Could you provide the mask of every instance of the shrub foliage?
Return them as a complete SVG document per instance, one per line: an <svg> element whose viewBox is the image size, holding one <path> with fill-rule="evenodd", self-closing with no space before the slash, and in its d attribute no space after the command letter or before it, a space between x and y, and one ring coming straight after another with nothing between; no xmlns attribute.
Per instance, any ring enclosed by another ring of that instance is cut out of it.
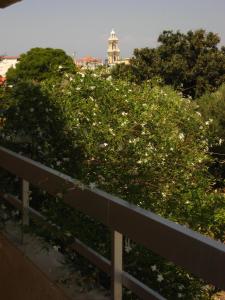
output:
<svg viewBox="0 0 225 300"><path fill-rule="evenodd" d="M221 216L224 212L224 197L212 192L213 181L207 169L207 163L209 162L207 133L209 124L204 122L194 103L184 99L170 88L156 85L149 82L139 85L102 78L98 74L88 73L70 73L60 68L55 68L53 76L43 81L24 80L7 89L7 104L6 123L0 131L1 143L49 166L79 179L92 187L98 187L160 215L222 240L224 226ZM200 281L132 242L126 246L125 268L140 279L160 291L169 299L207 299L210 291ZM53 222L58 224L62 233L67 237L60 245L64 251L70 237L76 235L106 256L109 255L108 233L103 226L65 207L61 200L39 195L39 207ZM74 254L68 253L69 261L75 261ZM61 77L59 81L58 73Z"/></svg>

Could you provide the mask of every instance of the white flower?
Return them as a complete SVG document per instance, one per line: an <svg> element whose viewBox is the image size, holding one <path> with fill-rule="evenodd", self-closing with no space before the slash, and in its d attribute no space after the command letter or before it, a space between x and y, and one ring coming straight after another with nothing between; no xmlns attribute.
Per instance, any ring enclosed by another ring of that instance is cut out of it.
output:
<svg viewBox="0 0 225 300"><path fill-rule="evenodd" d="M179 134L179 138L182 142L184 139L184 134L182 133Z"/></svg>
<svg viewBox="0 0 225 300"><path fill-rule="evenodd" d="M57 166L60 166L61 164L60 160L59 162L58 160L56 163Z"/></svg>
<svg viewBox="0 0 225 300"><path fill-rule="evenodd" d="M30 112L34 112L34 108L30 108Z"/></svg>
<svg viewBox="0 0 225 300"><path fill-rule="evenodd" d="M156 265L152 265L151 268L152 271L156 271L157 269Z"/></svg>
<svg viewBox="0 0 225 300"><path fill-rule="evenodd" d="M131 240L127 237L125 240L125 252L128 253L132 250L131 244Z"/></svg>
<svg viewBox="0 0 225 300"><path fill-rule="evenodd" d="M221 145L223 141L224 140L220 138L219 141L219 145Z"/></svg>
<svg viewBox="0 0 225 300"><path fill-rule="evenodd" d="M82 88L79 87L77 87L76 90L78 91Z"/></svg>
<svg viewBox="0 0 225 300"><path fill-rule="evenodd" d="M100 144L100 148L103 148L108 146L108 143L102 143L104 144Z"/></svg>
<svg viewBox="0 0 225 300"><path fill-rule="evenodd" d="M70 159L68 157L64 157L63 160L68 162Z"/></svg>
<svg viewBox="0 0 225 300"><path fill-rule="evenodd" d="M53 249L58 252L60 248L60 246L55 245L54 244Z"/></svg>
<svg viewBox="0 0 225 300"><path fill-rule="evenodd" d="M96 188L96 184L97 183L91 182L89 185L91 189L92 189Z"/></svg>
<svg viewBox="0 0 225 300"><path fill-rule="evenodd" d="M90 86L90 89L93 90L95 89L95 86Z"/></svg>
<svg viewBox="0 0 225 300"><path fill-rule="evenodd" d="M196 114L200 116L201 116L201 113L197 111Z"/></svg>
<svg viewBox="0 0 225 300"><path fill-rule="evenodd" d="M19 211L17 209L16 211L12 211L12 216L16 216L19 215Z"/></svg>
<svg viewBox="0 0 225 300"><path fill-rule="evenodd" d="M62 69L63 68L62 65L59 65L58 69Z"/></svg>
<svg viewBox="0 0 225 300"><path fill-rule="evenodd" d="M6 208L6 207L3 203L1 206L1 209L5 210Z"/></svg>
<svg viewBox="0 0 225 300"><path fill-rule="evenodd" d="M73 235L69 232L67 232L64 234L68 237L71 237Z"/></svg>
<svg viewBox="0 0 225 300"><path fill-rule="evenodd" d="M132 250L132 249L130 245L126 245L125 248L125 252L128 253Z"/></svg>
<svg viewBox="0 0 225 300"><path fill-rule="evenodd" d="M124 116L128 115L128 113L124 112L120 113Z"/></svg>
<svg viewBox="0 0 225 300"><path fill-rule="evenodd" d="M162 275L160 273L157 277L157 281L160 282L162 282L164 279Z"/></svg>
<svg viewBox="0 0 225 300"><path fill-rule="evenodd" d="M178 293L178 298L182 298L183 296L183 294L182 293Z"/></svg>
<svg viewBox="0 0 225 300"><path fill-rule="evenodd" d="M184 289L184 285L179 285L178 288L179 290L183 290Z"/></svg>

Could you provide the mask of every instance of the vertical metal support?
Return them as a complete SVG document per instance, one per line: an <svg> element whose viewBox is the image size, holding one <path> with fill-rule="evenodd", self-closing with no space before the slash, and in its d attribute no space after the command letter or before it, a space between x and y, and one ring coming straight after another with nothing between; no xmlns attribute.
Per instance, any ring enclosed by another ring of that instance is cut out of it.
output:
<svg viewBox="0 0 225 300"><path fill-rule="evenodd" d="M112 231L112 250L111 254L112 258L111 259L112 263L111 280L111 295L112 300L122 300L122 281L123 261L123 235L116 231Z"/></svg>
<svg viewBox="0 0 225 300"><path fill-rule="evenodd" d="M22 209L22 225L24 226L28 226L29 224L29 191L29 182L25 181L27 180L22 179L21 182L22 187L21 190Z"/></svg>

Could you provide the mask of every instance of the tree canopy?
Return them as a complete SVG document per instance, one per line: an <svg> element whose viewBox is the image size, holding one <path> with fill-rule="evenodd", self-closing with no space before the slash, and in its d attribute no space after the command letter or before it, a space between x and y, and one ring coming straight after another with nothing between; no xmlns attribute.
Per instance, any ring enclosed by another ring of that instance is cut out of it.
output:
<svg viewBox="0 0 225 300"><path fill-rule="evenodd" d="M224 236L224 197L212 191L213 180L208 171L207 164L209 160L208 151L208 127L197 110L196 103L183 98L170 87L147 82L140 85L122 81L113 81L111 77L103 78L97 74L91 72L71 74L65 70L57 67L55 72L57 76L51 76L45 80L25 80L14 84L6 90L10 108L6 111L4 127L0 129L0 142L7 147L19 152L51 167L79 179L91 188L96 186L137 205L206 234L222 240ZM124 263L126 270L152 288L159 291L169 299L177 299L179 294L184 299L209 299L211 288L184 271L134 243L131 242L130 250L126 253ZM70 245L71 241L67 236L75 236L107 257L110 252L109 235L104 226L68 207L59 198L53 199L47 194L37 194L37 190L32 190L32 205L36 206L54 224L58 224L64 240L58 241L61 247ZM76 267L81 264L81 258L68 251L68 258ZM56 236L44 233L45 238L55 242ZM163 285L157 280L159 275L163 276ZM90 269L86 268L86 274L90 275ZM126 299L133 299L132 295L127 295ZM39 224L36 232L40 232ZM10 183L14 182L10 177Z"/></svg>
<svg viewBox="0 0 225 300"><path fill-rule="evenodd" d="M75 66L72 58L66 54L63 50L59 49L45 48L33 48L26 53L21 55L18 63L15 68L10 68L7 74L7 78L8 82L13 83L28 80L40 81L49 78L49 77L57 74L58 69L64 69L71 73L75 71Z"/></svg>
<svg viewBox="0 0 225 300"><path fill-rule="evenodd" d="M213 93L208 93L204 95L199 99L197 101L200 110L206 123L209 123L210 135L210 151L212 155L216 159L211 169L220 184L219 186L224 186L225 182L224 183L225 175L225 83L217 91Z"/></svg>
<svg viewBox="0 0 225 300"><path fill-rule="evenodd" d="M184 96L190 96L196 98L202 95L207 91L213 91L221 85L225 80L225 50L223 46L220 50L218 46L220 39L217 34L200 29L195 31L189 31L185 34L179 31L175 32L171 31L163 31L158 38L159 46L155 48L149 48L135 49L133 58L131 60L131 65L125 67L121 65L116 66L112 73L114 77L127 78L138 83L156 77L161 77L165 84L171 85L175 88L183 92Z"/></svg>

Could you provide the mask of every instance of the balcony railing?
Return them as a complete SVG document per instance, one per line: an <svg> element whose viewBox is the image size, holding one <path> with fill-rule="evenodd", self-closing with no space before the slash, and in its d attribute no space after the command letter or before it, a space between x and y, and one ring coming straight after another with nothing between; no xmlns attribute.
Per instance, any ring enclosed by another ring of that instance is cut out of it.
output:
<svg viewBox="0 0 225 300"><path fill-rule="evenodd" d="M221 289L225 289L225 245L202 235L183 226L174 223L170 221L97 189L91 189L87 187L81 187L79 182L68 176L56 171L30 159L26 158L0 146L0 167L21 178L22 191L21 200L10 194L0 193L0 198L10 203L22 211L23 221L23 225L28 225L30 216L31 218L45 220L44 216L29 206L29 183L46 191L53 196L57 196L62 195L62 198L66 204L100 221L111 229L112 233L112 242L111 261L103 257L77 239L74 239L73 249L85 257L91 262L111 277L112 293L112 299L117 300L122 300L122 286L126 287L142 299L166 299L123 270L123 261L122 257L123 249L123 235L127 235L131 239L197 276Z"/></svg>

